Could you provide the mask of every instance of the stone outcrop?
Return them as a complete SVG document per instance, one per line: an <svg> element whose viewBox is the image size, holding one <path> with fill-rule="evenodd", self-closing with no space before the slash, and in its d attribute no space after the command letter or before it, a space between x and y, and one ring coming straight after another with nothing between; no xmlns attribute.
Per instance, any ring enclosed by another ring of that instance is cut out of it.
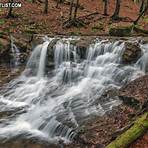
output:
<svg viewBox="0 0 148 148"><path fill-rule="evenodd" d="M109 35L112 36L124 37L132 35L131 34L131 26L123 27L118 27L120 26L116 27L111 27L109 30Z"/></svg>
<svg viewBox="0 0 148 148"><path fill-rule="evenodd" d="M32 46L31 42L30 42L29 38L28 38L25 36L17 36L17 35L14 37L12 37L14 43L19 50L20 54L20 63L25 63L30 53ZM12 58L13 58L12 52L11 49L11 37L9 36L1 36L0 39L0 63L9 63L11 59Z"/></svg>
<svg viewBox="0 0 148 148"><path fill-rule="evenodd" d="M7 62L9 61L10 57L9 53L8 55L10 49L9 46L9 42L7 38L2 38L1 36L0 41L0 63Z"/></svg>
<svg viewBox="0 0 148 148"><path fill-rule="evenodd" d="M146 107L147 104L148 106L148 75L145 75L145 76L138 78L128 84L119 90L119 98L126 104L134 106L139 107L141 106Z"/></svg>
<svg viewBox="0 0 148 148"><path fill-rule="evenodd" d="M92 42L92 38L84 38L83 40L83 38L79 40L76 44L77 50L81 59L82 59L86 58L87 50L87 49L91 43Z"/></svg>
<svg viewBox="0 0 148 148"><path fill-rule="evenodd" d="M136 43L130 42L125 42L125 49L122 56L122 63L125 64L132 64L136 62L142 55L142 51L140 47L139 48L139 44L135 42Z"/></svg>

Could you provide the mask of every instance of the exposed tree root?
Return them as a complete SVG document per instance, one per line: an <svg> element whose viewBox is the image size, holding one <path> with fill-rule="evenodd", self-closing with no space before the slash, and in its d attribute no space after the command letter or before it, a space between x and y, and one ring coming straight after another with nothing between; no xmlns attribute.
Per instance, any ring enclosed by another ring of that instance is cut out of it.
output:
<svg viewBox="0 0 148 148"><path fill-rule="evenodd" d="M70 20L69 20L63 23L63 27L65 28L69 28L73 26L78 28L86 26L85 25L85 24L82 20L78 19L72 19Z"/></svg>

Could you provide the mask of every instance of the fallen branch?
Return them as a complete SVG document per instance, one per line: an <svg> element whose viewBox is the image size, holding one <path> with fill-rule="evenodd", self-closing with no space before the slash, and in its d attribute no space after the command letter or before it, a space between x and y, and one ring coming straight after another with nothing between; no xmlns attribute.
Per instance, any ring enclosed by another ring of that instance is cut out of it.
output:
<svg viewBox="0 0 148 148"><path fill-rule="evenodd" d="M81 27L85 27L85 23L81 20L77 19L70 19L72 20L68 20L63 23L63 28L77 27L77 28Z"/></svg>
<svg viewBox="0 0 148 148"><path fill-rule="evenodd" d="M146 112L146 113L136 120L133 126L128 130L120 136L115 140L109 144L106 148L116 148L127 147L134 141L141 136L147 131L148 127L148 112Z"/></svg>

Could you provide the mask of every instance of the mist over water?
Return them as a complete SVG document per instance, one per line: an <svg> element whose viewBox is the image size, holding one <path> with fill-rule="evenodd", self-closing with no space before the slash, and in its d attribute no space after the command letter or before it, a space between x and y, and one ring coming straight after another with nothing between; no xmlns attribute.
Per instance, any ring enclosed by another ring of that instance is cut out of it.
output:
<svg viewBox="0 0 148 148"><path fill-rule="evenodd" d="M82 59L78 51L76 46L71 44L71 40L76 40L72 38L67 39L63 38L59 39L54 46L54 62L55 68L50 70L50 76L46 71L46 64L48 60L47 54L50 49L48 48L50 44L54 39L49 38L35 48L32 53L25 69L21 76L16 79L11 81L5 89L0 91L0 112L9 111L13 112L10 116L0 119L0 138L10 138L21 135L25 135L27 137L40 137L49 140L55 141L62 138L66 142L72 140L76 134L75 131L79 126L80 122L84 121L84 119L89 118L94 115L101 116L105 114L105 112L111 110L113 106L118 106L121 102L116 98L107 98L102 99L102 94L106 91L113 88L119 88L128 82L136 78L137 77L145 74L148 61L147 45L140 45L144 53L143 55L136 64L127 66L121 64L121 57L124 50L124 42L119 41L113 42L106 40L100 40L98 39L88 47L85 59Z"/></svg>

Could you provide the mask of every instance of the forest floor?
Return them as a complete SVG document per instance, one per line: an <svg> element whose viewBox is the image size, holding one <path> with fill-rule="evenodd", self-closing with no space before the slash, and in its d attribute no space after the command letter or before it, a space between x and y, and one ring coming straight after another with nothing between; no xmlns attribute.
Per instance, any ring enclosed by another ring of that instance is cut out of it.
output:
<svg viewBox="0 0 148 148"><path fill-rule="evenodd" d="M11 33L28 33L47 34L56 35L54 34L73 35L108 35L109 29L110 27L117 26L130 26L134 20L138 17L139 8L137 4L136 4L131 0L132 1L126 0L122 1L121 7L120 16L122 19L118 21L114 21L110 19L110 18L114 11L115 6L115 2L114 0L110 0L109 2L108 11L109 16L104 16L103 13L103 4L102 0L101 1L95 0L81 0L80 3L81 9L78 10L78 18L84 21L87 24L83 27L78 27L80 28L73 27L67 28L63 27L63 23L67 20L68 20L69 10L69 6L66 2L63 4L59 4L59 8L56 8L56 3L58 3L54 0L50 0L49 3L49 10L47 15L43 14L44 4L39 2L35 3L31 3L30 0L21 0L22 6L21 8L15 8L13 11L15 18L6 18L8 11L8 9L4 8L0 8L0 32ZM144 16L140 21L138 25L146 30L148 30L148 16ZM1 0L1 2L5 2L8 0Z"/></svg>

